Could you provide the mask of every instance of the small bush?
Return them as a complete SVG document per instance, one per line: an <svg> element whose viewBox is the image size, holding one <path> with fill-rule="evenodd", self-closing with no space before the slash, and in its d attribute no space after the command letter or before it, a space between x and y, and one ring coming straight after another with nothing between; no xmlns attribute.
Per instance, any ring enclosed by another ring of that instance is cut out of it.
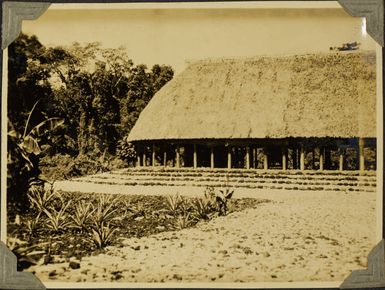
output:
<svg viewBox="0 0 385 290"><path fill-rule="evenodd" d="M215 198L216 198L217 207L220 215L225 215L227 214L228 206L228 201L232 198L234 191L235 190L229 190L231 189L227 188L224 190L219 190L219 193L217 193Z"/></svg>
<svg viewBox="0 0 385 290"><path fill-rule="evenodd" d="M120 159L128 164L129 164L135 161L137 157L137 154L135 150L135 146L131 143L126 141L125 138L124 139L119 141L117 147L117 155Z"/></svg>
<svg viewBox="0 0 385 290"><path fill-rule="evenodd" d="M67 179L80 176L96 174L96 173L105 172L109 170L107 165L102 163L98 160L96 160L91 156L83 155L79 155L78 157L68 164L68 165L64 172L64 177Z"/></svg>

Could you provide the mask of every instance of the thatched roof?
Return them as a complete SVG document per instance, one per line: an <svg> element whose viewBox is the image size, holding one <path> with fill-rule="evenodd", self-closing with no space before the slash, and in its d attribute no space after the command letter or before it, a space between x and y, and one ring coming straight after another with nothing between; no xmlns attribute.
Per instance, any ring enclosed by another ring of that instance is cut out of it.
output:
<svg viewBox="0 0 385 290"><path fill-rule="evenodd" d="M129 141L169 139L196 139L271 138L300 137L376 137L376 81L375 52L338 52L278 57L262 56L253 58L206 60L194 63L163 87L153 98L143 111L128 138Z"/></svg>

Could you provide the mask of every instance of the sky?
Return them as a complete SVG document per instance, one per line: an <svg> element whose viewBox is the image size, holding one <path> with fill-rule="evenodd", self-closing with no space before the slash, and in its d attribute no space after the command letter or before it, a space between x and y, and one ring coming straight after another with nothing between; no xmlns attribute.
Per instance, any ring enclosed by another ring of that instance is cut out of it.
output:
<svg viewBox="0 0 385 290"><path fill-rule="evenodd" d="M165 5L155 8L131 8L104 6L104 8L92 8L83 4L82 8L66 9L65 5L56 10L53 5L38 20L23 21L22 28L24 33L35 34L45 46L68 45L74 42L85 43L99 41L103 46L114 48L122 46L126 48L128 55L135 64L143 63L150 67L154 64L162 64L171 65L178 73L183 70L188 62L201 59L225 57L250 57L260 55L300 54L324 51L328 51L330 46L339 46L343 43L356 41L361 42L361 49L375 49L375 43L372 38L364 33L362 19L349 16L342 8L324 8L320 9L304 8L291 9L250 7L246 8L228 5L224 8L203 6L199 8L183 9L175 5L171 8Z"/></svg>

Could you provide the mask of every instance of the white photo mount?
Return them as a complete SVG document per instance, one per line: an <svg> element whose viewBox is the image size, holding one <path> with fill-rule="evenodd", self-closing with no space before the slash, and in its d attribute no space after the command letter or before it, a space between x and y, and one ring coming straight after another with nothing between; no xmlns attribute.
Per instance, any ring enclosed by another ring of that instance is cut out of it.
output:
<svg viewBox="0 0 385 290"><path fill-rule="evenodd" d="M49 7L51 3L45 2L2 2L2 51L19 36L21 30L21 24L23 20L31 20L36 19L42 15ZM384 240L381 240L373 249L368 257L368 270L354 270L339 287L343 288L362 288L385 287L385 257ZM340 4L351 16L360 17L366 17L367 31L380 46L384 47L384 0L337 0ZM4 244L0 242L0 289L46 289L44 286L36 277L29 273L22 273L16 272L16 257Z"/></svg>

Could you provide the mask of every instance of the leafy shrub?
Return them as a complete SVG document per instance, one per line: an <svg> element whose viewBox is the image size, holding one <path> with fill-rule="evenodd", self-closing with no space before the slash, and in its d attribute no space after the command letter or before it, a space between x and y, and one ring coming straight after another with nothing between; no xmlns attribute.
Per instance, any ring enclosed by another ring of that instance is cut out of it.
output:
<svg viewBox="0 0 385 290"><path fill-rule="evenodd" d="M221 215L225 215L227 214L228 206L228 202L231 198L234 192L234 190L231 190L230 192L229 188L224 189L226 190L219 190L219 193L217 193L215 198L216 198L217 207Z"/></svg>
<svg viewBox="0 0 385 290"><path fill-rule="evenodd" d="M219 192L216 192L214 187L209 186L205 188L204 197L194 199L192 204L198 218L201 218L207 220L212 218L215 214L220 215L226 215L228 211L228 202L231 198L234 192L233 190L231 191L227 188L224 190L219 190Z"/></svg>
<svg viewBox="0 0 385 290"><path fill-rule="evenodd" d="M83 155L78 155L73 161L69 163L65 171L64 172L64 177L67 179L80 176L89 175L95 174L101 172L105 172L109 170L107 165L103 163L91 156Z"/></svg>
<svg viewBox="0 0 385 290"><path fill-rule="evenodd" d="M124 138L118 142L117 149L117 155L120 159L124 161L128 164L135 161L137 157L137 154L135 150L135 146L131 143L126 141L126 139Z"/></svg>
<svg viewBox="0 0 385 290"><path fill-rule="evenodd" d="M55 130L64 124L64 120L59 118L49 118L41 122L30 129L30 125L31 117L39 101L36 101L28 115L25 126L22 130L16 130L10 122L9 123L10 130L7 135L8 139L7 166L8 178L7 187L7 199L10 204L15 206L15 210L24 211L28 206L26 194L27 194L29 183L32 179L37 178L41 171L38 169L40 155L42 151L43 140L49 138L49 135L53 134Z"/></svg>
<svg viewBox="0 0 385 290"><path fill-rule="evenodd" d="M67 178L68 170L69 166L74 162L75 158L67 154L58 154L53 156L45 156L41 158L40 164L39 168L41 169L42 175L46 180L56 181L57 180L63 180Z"/></svg>

